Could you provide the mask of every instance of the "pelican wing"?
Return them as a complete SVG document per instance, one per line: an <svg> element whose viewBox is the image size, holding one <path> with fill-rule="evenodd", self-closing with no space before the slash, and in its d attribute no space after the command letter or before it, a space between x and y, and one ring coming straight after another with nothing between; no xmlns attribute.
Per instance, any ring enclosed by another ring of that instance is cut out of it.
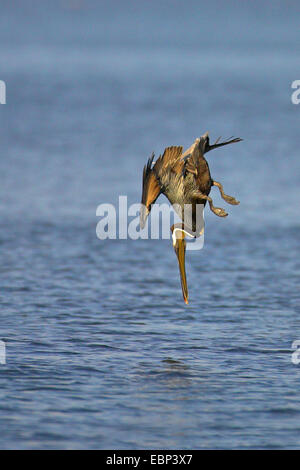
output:
<svg viewBox="0 0 300 470"><path fill-rule="evenodd" d="M182 158L186 159L192 155L196 147L199 145L199 144L201 140L201 144L202 148L201 149L203 153L204 154L216 148L224 146L230 144L239 142L243 140L244 139L238 138L233 138L231 137L226 140L222 142L219 142L221 138L220 136L218 139L213 143L215 144L210 145L210 141L208 132L207 132L201 137L196 139L194 143L183 153Z"/></svg>
<svg viewBox="0 0 300 470"><path fill-rule="evenodd" d="M184 162L179 161L182 154L183 147L179 146L173 146L165 149L163 155L158 158L153 166L154 154L152 154L144 168L143 173L143 184L141 205L140 218L140 224L141 228L144 228L147 217L151 209L151 205L155 202L159 195L164 192L164 187L167 175L169 170L178 171L183 167Z"/></svg>
<svg viewBox="0 0 300 470"><path fill-rule="evenodd" d="M211 145L210 146L208 132L203 154L204 153L206 153L216 148L224 146L230 144L239 142L243 140L244 139L238 138L233 138L231 137L224 141L219 143L220 137L216 140L214 144Z"/></svg>
<svg viewBox="0 0 300 470"><path fill-rule="evenodd" d="M155 174L159 181L163 178L165 171L171 170L175 172L179 172L182 166L182 162L180 157L182 156L183 146L170 146L172 147L167 147L164 151L163 155L158 158L153 168Z"/></svg>
<svg viewBox="0 0 300 470"><path fill-rule="evenodd" d="M219 143L220 137L216 140L214 144L210 145L209 136L208 131L200 137L196 139L194 143L182 154L182 158L184 161L184 171L187 171L195 175L195 177L199 176L200 168L200 162L204 156L204 154L216 148L224 146L229 144L236 143L243 140L240 138L230 138L224 141Z"/></svg>
<svg viewBox="0 0 300 470"><path fill-rule="evenodd" d="M154 153L153 152L150 158L149 158L147 163L144 167L143 172L143 179L142 194L140 216L140 224L141 228L144 228L148 214L149 214L151 205L155 202L161 191L161 188L153 170L152 166L154 157Z"/></svg>
<svg viewBox="0 0 300 470"><path fill-rule="evenodd" d="M203 157L206 144L208 137L208 132L201 137L196 139L190 148L185 151L182 157L184 164L184 172L187 171L194 174L195 178L199 177L200 167L200 161Z"/></svg>

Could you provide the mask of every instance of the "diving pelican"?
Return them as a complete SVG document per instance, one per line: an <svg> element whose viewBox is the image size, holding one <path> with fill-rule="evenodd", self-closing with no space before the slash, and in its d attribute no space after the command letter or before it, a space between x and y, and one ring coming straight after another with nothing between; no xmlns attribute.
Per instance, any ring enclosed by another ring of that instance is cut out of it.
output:
<svg viewBox="0 0 300 470"><path fill-rule="evenodd" d="M173 246L178 260L183 297L186 304L188 304L188 292L185 267L186 236L193 238L199 237L203 232L204 228L197 223L197 205L203 208L208 202L212 212L221 218L228 215L225 210L214 206L210 193L212 186L216 186L219 190L222 198L229 204L236 205L240 203L233 197L225 194L222 184L212 179L207 161L203 155L216 148L241 141L241 138L230 138L222 143L219 137L214 144L210 145L208 132L199 138L184 152L182 146L172 146L165 149L163 154L154 163L154 152L143 169L143 183L140 216L140 225L143 230L152 206L160 194L164 194L172 205L183 222L172 225L171 229ZM186 206L191 208L189 221L185 215Z"/></svg>

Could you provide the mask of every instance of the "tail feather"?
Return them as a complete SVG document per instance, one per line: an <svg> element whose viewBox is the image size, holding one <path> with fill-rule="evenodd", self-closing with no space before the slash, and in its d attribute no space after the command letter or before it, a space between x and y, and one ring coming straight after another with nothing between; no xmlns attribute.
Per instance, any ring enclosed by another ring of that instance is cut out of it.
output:
<svg viewBox="0 0 300 470"><path fill-rule="evenodd" d="M221 138L221 137L218 138L213 145L210 145L209 143L209 139L207 136L206 145L204 151L204 153L206 153L216 148L224 146L230 144L239 142L243 140L244 139L238 138L231 138L234 136L231 136L231 137L223 142L219 142Z"/></svg>

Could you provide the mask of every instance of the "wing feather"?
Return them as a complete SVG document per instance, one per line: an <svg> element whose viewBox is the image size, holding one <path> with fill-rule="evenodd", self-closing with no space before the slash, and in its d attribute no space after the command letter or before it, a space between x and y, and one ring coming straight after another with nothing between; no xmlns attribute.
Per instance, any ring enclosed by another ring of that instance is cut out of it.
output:
<svg viewBox="0 0 300 470"><path fill-rule="evenodd" d="M158 197L164 190L164 176L166 176L169 170L177 171L178 169L183 167L184 162L179 161L182 154L183 147L179 146L174 146L165 148L163 155L158 158L153 166L154 154L152 154L144 168L143 173L143 184L140 215L140 224L141 228L144 228L147 217L151 209L151 205L155 202Z"/></svg>
<svg viewBox="0 0 300 470"><path fill-rule="evenodd" d="M150 205L156 200L160 192L160 187L159 182L156 177L152 167L154 157L154 153L153 153L144 167L143 174L143 180L142 199L141 203L148 207Z"/></svg>
<svg viewBox="0 0 300 470"><path fill-rule="evenodd" d="M163 155L158 158L153 168L153 170L159 181L162 178L164 173L169 169L173 169L173 171L176 171L178 166L182 165L180 161L180 158L182 155L183 146L173 146L165 148Z"/></svg>

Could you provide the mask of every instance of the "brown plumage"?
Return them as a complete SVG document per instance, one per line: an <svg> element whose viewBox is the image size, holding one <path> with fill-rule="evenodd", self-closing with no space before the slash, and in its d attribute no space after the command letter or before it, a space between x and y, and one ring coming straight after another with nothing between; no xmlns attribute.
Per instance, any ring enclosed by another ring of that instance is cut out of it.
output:
<svg viewBox="0 0 300 470"><path fill-rule="evenodd" d="M143 175L143 185L140 216L140 226L144 228L148 214L159 195L164 194L168 199L185 224L176 224L171 227L173 239L173 245L177 255L179 263L184 300L188 303L188 296L184 269L185 235L196 237L201 234L196 218L197 208L199 204L205 207L207 200L212 211L221 218L228 215L224 209L215 207L209 195L212 185L219 187L222 198L228 203L233 205L240 204L235 198L224 193L222 185L212 179L207 161L204 154L216 148L243 140L236 138L219 143L219 138L214 144L210 146L208 132L195 140L193 145L183 153L183 148L179 146L167 147L153 165L154 153L150 158L144 168ZM190 217L186 219L184 209L188 203L192 210Z"/></svg>

